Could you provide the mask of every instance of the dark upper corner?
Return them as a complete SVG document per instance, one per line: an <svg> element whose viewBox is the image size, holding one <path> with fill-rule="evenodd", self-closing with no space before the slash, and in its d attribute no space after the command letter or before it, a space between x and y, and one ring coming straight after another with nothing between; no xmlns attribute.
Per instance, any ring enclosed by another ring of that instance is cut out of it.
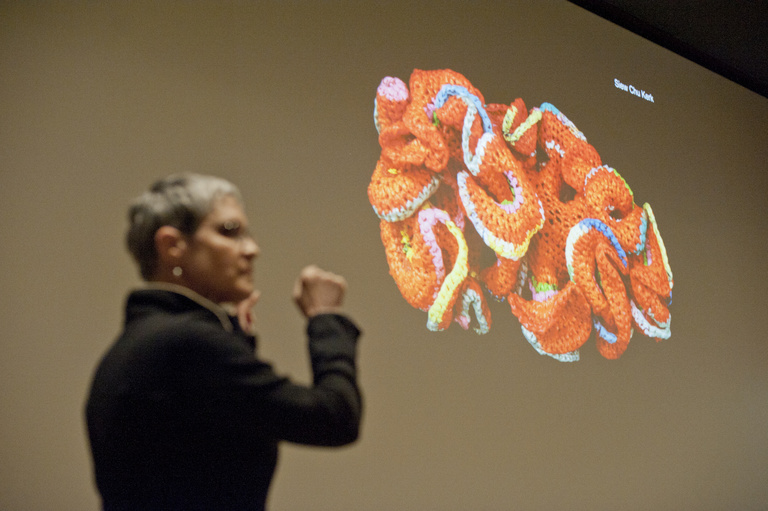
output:
<svg viewBox="0 0 768 511"><path fill-rule="evenodd" d="M750 90L768 98L768 2L749 0L726 2L719 0L598 0L569 0L569 1L682 56Z"/></svg>

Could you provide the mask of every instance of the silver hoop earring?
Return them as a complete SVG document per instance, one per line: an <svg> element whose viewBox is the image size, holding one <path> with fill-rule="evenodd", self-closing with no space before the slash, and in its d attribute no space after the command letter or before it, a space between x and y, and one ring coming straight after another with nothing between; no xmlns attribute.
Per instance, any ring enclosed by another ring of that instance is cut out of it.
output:
<svg viewBox="0 0 768 511"><path fill-rule="evenodd" d="M183 271L181 267L177 266L173 268L172 272L175 277L179 277L182 275Z"/></svg>

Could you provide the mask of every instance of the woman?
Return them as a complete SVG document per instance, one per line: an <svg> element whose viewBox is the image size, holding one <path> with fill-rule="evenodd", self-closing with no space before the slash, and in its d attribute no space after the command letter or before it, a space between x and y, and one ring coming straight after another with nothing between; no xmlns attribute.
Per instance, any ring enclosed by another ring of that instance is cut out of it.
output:
<svg viewBox="0 0 768 511"><path fill-rule="evenodd" d="M308 321L309 349L314 379L311 387L298 385L276 374L270 365L255 357L250 310L259 298L252 281L252 264L260 250L250 234L239 191L230 183L214 176L178 175L161 180L132 204L129 213L128 247L148 285L128 296L124 330L98 366L85 410L96 479L104 510L174 511L179 510L263 510L277 460L278 444L281 440L314 445L337 446L356 441L363 403L356 381L355 355L359 329L339 312L346 285L342 278L313 267L304 268L295 286L294 299ZM237 314L227 315L225 303Z"/></svg>

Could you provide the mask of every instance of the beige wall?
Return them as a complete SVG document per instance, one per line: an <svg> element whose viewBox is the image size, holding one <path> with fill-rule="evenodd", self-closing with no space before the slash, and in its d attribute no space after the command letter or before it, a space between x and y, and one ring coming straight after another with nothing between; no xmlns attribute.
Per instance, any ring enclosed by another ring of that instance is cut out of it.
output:
<svg viewBox="0 0 768 511"><path fill-rule="evenodd" d="M263 356L302 381L308 378L301 320L288 299L293 278L303 265L314 262L346 275L350 283L348 310L365 328L360 363L368 408L361 442L338 451L285 446L271 497L272 510L455 510L750 509L767 505L768 397L764 244L768 102L565 2L432 3L384 2L385 7L349 2L113 2L0 2L0 314L3 327L0 377L0 509L12 511L97 509L81 409L94 365L120 327L123 296L138 280L122 244L126 203L157 177L188 169L224 175L242 187L263 253L256 275L264 297L258 306ZM672 338L659 345L637 334L619 362L602 359L590 340L577 364L562 364L536 354L522 337L516 320L502 303L493 306L493 332L481 338L455 326L439 334L426 332L426 315L407 306L389 277L375 217L367 201L366 188L379 151L371 114L376 87L385 75L407 78L413 68L446 68L462 72L492 102L554 103L578 125L606 162L620 170L639 200L653 205L675 274ZM640 83L654 94L655 104L637 100L613 88L613 77Z"/></svg>

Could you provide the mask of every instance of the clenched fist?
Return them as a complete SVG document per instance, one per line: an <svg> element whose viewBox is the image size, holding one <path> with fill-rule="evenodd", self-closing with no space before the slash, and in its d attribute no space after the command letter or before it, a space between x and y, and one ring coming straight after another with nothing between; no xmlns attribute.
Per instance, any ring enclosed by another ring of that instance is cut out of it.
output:
<svg viewBox="0 0 768 511"><path fill-rule="evenodd" d="M326 313L336 313L342 305L347 284L345 278L323 270L313 265L307 267L302 270L294 286L293 299L301 311L307 318Z"/></svg>

